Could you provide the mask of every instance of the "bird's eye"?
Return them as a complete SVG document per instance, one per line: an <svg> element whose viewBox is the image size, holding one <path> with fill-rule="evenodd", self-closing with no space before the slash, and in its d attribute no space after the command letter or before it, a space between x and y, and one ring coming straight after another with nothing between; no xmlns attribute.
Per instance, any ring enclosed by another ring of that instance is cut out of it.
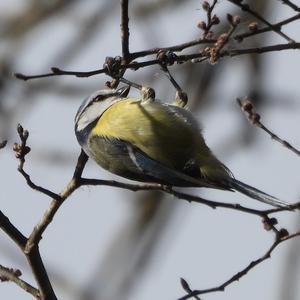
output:
<svg viewBox="0 0 300 300"><path fill-rule="evenodd" d="M97 95L93 100L93 102L96 102L104 100L104 98L107 98L102 95Z"/></svg>

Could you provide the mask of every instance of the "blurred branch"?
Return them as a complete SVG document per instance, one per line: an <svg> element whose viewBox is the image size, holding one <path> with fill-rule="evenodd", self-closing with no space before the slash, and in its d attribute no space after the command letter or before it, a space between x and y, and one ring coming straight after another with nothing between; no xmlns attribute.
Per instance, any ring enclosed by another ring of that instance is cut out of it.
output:
<svg viewBox="0 0 300 300"><path fill-rule="evenodd" d="M0 142L0 149L4 148L7 144L7 140L3 140L5 141Z"/></svg>
<svg viewBox="0 0 300 300"><path fill-rule="evenodd" d="M299 241L296 243L290 243L285 255L283 267L279 272L284 275L280 281L280 286L279 291L276 298L279 300L283 299L286 300L293 300L298 299L297 294L299 295L298 286L299 281L298 280L300 261L299 251L300 249L300 243ZM300 218L298 217L296 221L295 228L300 228Z"/></svg>
<svg viewBox="0 0 300 300"><path fill-rule="evenodd" d="M300 12L300 7L299 7L290 1L288 0L280 0L282 3L288 6L294 10Z"/></svg>
<svg viewBox="0 0 300 300"><path fill-rule="evenodd" d="M248 121L253 125L254 125L266 132L271 138L278 142L285 147L296 154L296 155L300 156L300 151L298 150L294 147L288 142L284 140L279 137L274 133L267 128L260 120L261 119L260 115L253 110L253 105L249 99L242 99L242 100L238 98L237 101L241 109L246 113Z"/></svg>
<svg viewBox="0 0 300 300"><path fill-rule="evenodd" d="M160 243L166 228L168 226L176 208L176 203L170 199L166 200L163 193L153 191L149 193L137 194L132 203L133 210L129 219L119 228L105 254L101 256L98 263L95 263L94 272L90 274L89 279L78 299L83 300L114 299L131 299L130 295L132 291L139 287L139 283L143 278L142 274L151 263L155 250Z"/></svg>
<svg viewBox="0 0 300 300"><path fill-rule="evenodd" d="M175 8L179 8L181 4L182 5L187 5L188 0L156 0L154 1L146 1L138 3L137 4L134 13L136 17L144 20L145 18L154 16L153 15L153 14L167 10L169 13L169 9Z"/></svg>
<svg viewBox="0 0 300 300"><path fill-rule="evenodd" d="M220 285L219 286L203 290L195 290L185 296L182 297L177 300L185 300L199 295L217 292L221 292L225 290L225 288L233 283L233 282L238 281L243 277L250 271L255 268L255 267L271 257L272 252L277 248L277 246L286 241L297 237L300 236L300 231L298 231L294 233L289 235L288 234L280 237L274 241L274 242L265 254L257 259L249 263L249 265L245 267L245 268L238 272L229 279Z"/></svg>
<svg viewBox="0 0 300 300"><path fill-rule="evenodd" d="M37 26L41 22L43 22L49 18L57 15L55 14L60 13L65 9L70 7L70 6L75 4L77 0L59 0L47 2L42 1L38 0L31 0L28 6L22 15L17 16L8 22L7 21L7 26L1 28L0 35L4 36L8 36L12 37L17 38L26 33Z"/></svg>

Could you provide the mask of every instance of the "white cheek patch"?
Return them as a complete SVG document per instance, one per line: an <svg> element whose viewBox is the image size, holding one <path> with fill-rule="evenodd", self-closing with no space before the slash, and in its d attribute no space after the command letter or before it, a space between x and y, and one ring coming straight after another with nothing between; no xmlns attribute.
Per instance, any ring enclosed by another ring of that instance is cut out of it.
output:
<svg viewBox="0 0 300 300"><path fill-rule="evenodd" d="M83 129L88 125L98 118L102 113L100 106L101 103L99 102L100 103L95 103L89 107L87 107L85 111L84 110L79 119L77 123L77 130L81 131Z"/></svg>
<svg viewBox="0 0 300 300"><path fill-rule="evenodd" d="M122 99L123 98L111 97L104 101L94 102L84 110L83 111L79 116L77 120L77 130L80 131L90 124L98 118L111 106L117 102L121 101Z"/></svg>

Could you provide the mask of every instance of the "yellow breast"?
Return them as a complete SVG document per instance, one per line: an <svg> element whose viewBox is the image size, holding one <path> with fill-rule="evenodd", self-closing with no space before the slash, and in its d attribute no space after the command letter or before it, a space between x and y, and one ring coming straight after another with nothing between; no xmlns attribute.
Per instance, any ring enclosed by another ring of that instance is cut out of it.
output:
<svg viewBox="0 0 300 300"><path fill-rule="evenodd" d="M199 135L191 128L187 124L184 119L175 114L170 111L167 106L157 102L143 104L139 101L131 99L126 99L114 104L105 111L92 131L93 135L116 138L127 142L138 148L150 157L176 169L181 169L189 159L195 155L194 151L195 149L194 145Z"/></svg>

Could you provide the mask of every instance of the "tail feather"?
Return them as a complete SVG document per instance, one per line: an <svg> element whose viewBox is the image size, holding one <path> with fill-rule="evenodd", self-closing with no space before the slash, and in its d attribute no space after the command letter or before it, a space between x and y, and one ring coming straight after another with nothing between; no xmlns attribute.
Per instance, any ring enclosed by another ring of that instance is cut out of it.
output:
<svg viewBox="0 0 300 300"><path fill-rule="evenodd" d="M231 178L228 183L230 188L231 188L244 194L252 198L267 204L269 204L276 207L283 208L288 208L289 204L285 202L280 200L275 197L265 193L257 189L237 180L233 178Z"/></svg>

